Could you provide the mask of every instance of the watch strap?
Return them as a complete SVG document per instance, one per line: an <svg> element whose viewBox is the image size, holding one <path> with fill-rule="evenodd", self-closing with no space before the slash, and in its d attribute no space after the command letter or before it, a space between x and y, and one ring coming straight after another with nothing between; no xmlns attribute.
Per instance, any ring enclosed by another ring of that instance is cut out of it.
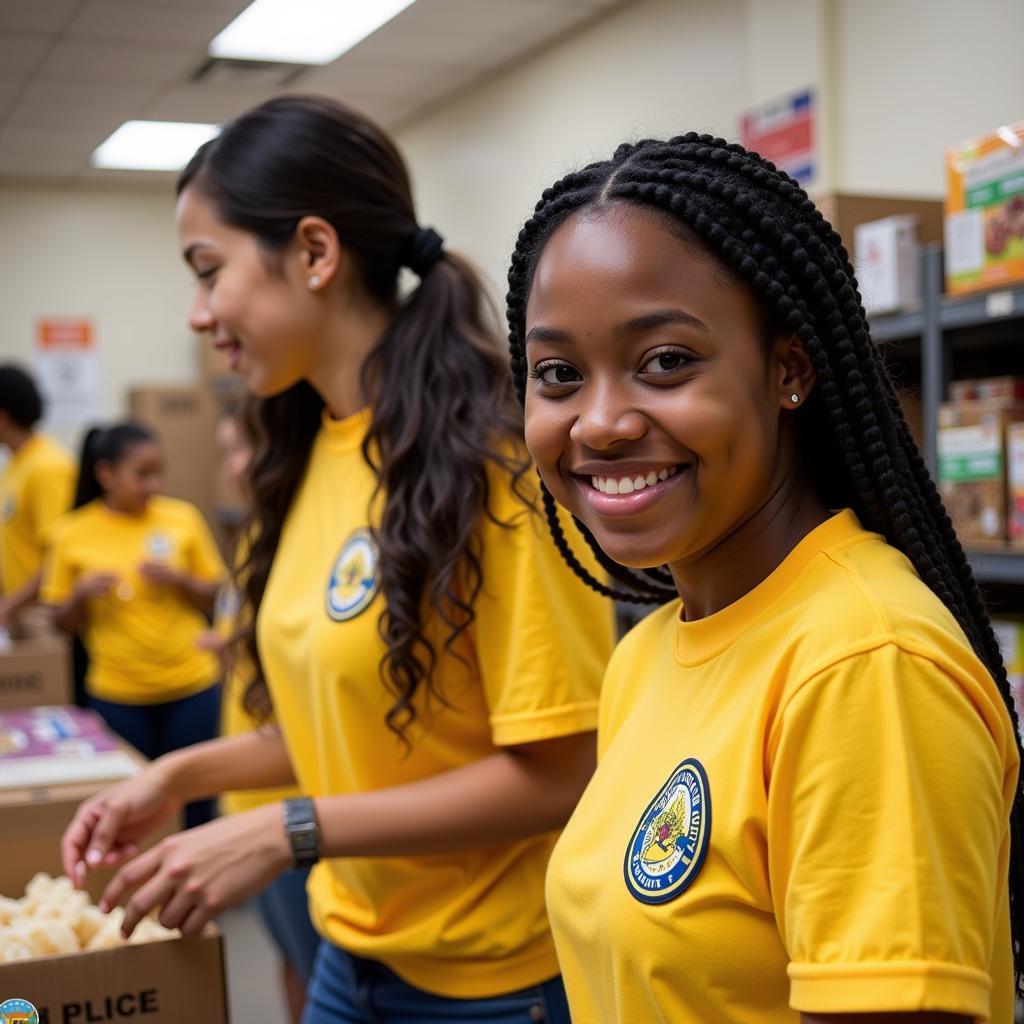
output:
<svg viewBox="0 0 1024 1024"><path fill-rule="evenodd" d="M307 797L297 797L285 800L283 804L283 815L285 831L292 849L293 863L294 868L304 868L316 863L320 858L320 830L313 800Z"/></svg>

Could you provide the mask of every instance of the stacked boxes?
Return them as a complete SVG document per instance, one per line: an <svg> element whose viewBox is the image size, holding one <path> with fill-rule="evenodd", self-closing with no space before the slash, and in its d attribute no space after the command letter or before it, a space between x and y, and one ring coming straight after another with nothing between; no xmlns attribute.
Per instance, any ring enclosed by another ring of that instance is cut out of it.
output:
<svg viewBox="0 0 1024 1024"><path fill-rule="evenodd" d="M895 312L914 305L920 301L920 252L917 217L912 215L899 215L858 225L854 232L854 264L865 310L871 315Z"/></svg>
<svg viewBox="0 0 1024 1024"><path fill-rule="evenodd" d="M1016 495L1024 486L1024 378L1002 377L982 380L957 382L950 390L953 401L940 407L938 436L939 486L961 540L969 544L1024 542L1024 495Z"/></svg>
<svg viewBox="0 0 1024 1024"><path fill-rule="evenodd" d="M947 291L953 294L1006 285L1024 280L1024 121L998 129L993 133L967 142L948 153L945 240Z"/></svg>

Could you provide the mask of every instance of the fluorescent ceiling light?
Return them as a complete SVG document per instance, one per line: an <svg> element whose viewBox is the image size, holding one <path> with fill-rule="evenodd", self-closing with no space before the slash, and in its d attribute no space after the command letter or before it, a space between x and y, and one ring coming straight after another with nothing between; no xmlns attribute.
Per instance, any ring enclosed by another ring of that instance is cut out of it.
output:
<svg viewBox="0 0 1024 1024"><path fill-rule="evenodd" d="M163 171L177 171L184 167L200 145L217 135L220 127L212 124L132 120L126 122L93 152L91 162L95 167Z"/></svg>
<svg viewBox="0 0 1024 1024"><path fill-rule="evenodd" d="M306 64L328 64L357 44L412 4L413 0L282 0L255 0L210 43L209 54L215 57Z"/></svg>

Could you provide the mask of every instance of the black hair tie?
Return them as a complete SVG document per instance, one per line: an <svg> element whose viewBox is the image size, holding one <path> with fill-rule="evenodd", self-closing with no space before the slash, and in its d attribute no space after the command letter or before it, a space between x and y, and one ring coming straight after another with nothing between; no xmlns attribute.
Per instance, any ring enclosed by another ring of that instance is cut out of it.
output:
<svg viewBox="0 0 1024 1024"><path fill-rule="evenodd" d="M444 255L444 238L433 228L418 227L402 250L401 259L401 264L409 268L422 279Z"/></svg>

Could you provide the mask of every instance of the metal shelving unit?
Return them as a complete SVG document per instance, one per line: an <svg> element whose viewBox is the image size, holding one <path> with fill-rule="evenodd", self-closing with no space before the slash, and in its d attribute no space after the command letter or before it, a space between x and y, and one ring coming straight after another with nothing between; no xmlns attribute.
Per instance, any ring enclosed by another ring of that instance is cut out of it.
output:
<svg viewBox="0 0 1024 1024"><path fill-rule="evenodd" d="M946 298L943 293L944 268L942 246L932 245L925 248L922 264L922 301L918 308L896 314L871 318L871 334L877 343L916 341L920 346L921 370L921 398L923 429L923 456L934 475L937 463L936 444L939 406L945 399L952 376L952 354L955 341L950 332L983 331L1002 322L1020 320L1024 357L1024 287L1014 286L957 298ZM1024 552L980 550L968 552L972 566L979 579L992 583L1024 585Z"/></svg>

